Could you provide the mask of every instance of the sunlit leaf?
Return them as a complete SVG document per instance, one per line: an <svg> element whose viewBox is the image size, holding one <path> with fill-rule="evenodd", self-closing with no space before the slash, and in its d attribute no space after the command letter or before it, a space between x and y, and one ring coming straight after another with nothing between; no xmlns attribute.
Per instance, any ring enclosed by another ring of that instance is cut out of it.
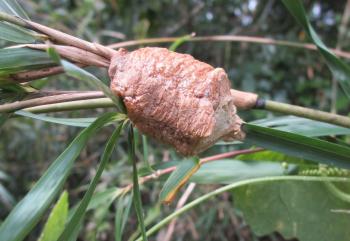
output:
<svg viewBox="0 0 350 241"><path fill-rule="evenodd" d="M69 204L68 201L68 194L65 190L61 195L59 199L52 210L48 219L45 225L41 235L38 241L55 241L57 240L64 229L66 221L67 221Z"/></svg>

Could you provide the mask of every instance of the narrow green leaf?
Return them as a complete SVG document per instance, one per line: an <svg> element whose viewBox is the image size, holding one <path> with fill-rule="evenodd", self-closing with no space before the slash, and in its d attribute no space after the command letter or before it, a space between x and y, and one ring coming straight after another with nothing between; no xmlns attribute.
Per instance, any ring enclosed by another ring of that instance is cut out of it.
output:
<svg viewBox="0 0 350 241"><path fill-rule="evenodd" d="M143 241L147 241L147 237L146 232L144 221L144 216L142 206L141 194L140 192L138 180L138 172L136 162L137 162L136 158L135 149L135 143L133 126L130 123L128 138L128 156L129 162L131 162L133 166L133 201L138 220L139 226L142 234L143 240Z"/></svg>
<svg viewBox="0 0 350 241"><path fill-rule="evenodd" d="M31 49L27 48L8 48L6 49L0 49L0 84L2 79L6 78L10 74L11 74L23 71L36 69L40 68L49 67L55 65L55 64L49 57L46 52Z"/></svg>
<svg viewBox="0 0 350 241"><path fill-rule="evenodd" d="M55 241L57 240L64 229L66 221L67 221L69 204L68 201L68 195L67 191L64 191L61 195L59 199L52 210L48 219L45 225L41 235L38 241Z"/></svg>
<svg viewBox="0 0 350 241"><path fill-rule="evenodd" d="M38 35L32 32L25 29L9 23L5 22L0 22L0 39L1 39L12 42L19 43L34 43L35 41L40 39Z"/></svg>
<svg viewBox="0 0 350 241"><path fill-rule="evenodd" d="M182 37L180 37L172 43L170 47L169 48L170 51L176 51L176 49L184 43L189 40L193 37L194 37L194 34L188 34L190 35L186 35Z"/></svg>
<svg viewBox="0 0 350 241"><path fill-rule="evenodd" d="M121 112L125 113L125 108L120 98L111 93L111 90L100 80L95 76L88 72L69 62L62 59L61 63L64 69L68 75L77 79L84 81L86 81L91 87L96 88L100 90L115 103L118 108Z"/></svg>
<svg viewBox="0 0 350 241"><path fill-rule="evenodd" d="M334 165L343 168L350 168L350 148L314 138L307 137L302 135L287 132L250 124L244 124L243 128L247 134L246 141L264 148L281 152L293 156L308 160L326 164L329 165Z"/></svg>
<svg viewBox="0 0 350 241"><path fill-rule="evenodd" d="M0 0L0 11L16 16L21 18L29 20L29 18L25 11L23 9L18 3L17 0Z"/></svg>
<svg viewBox="0 0 350 241"><path fill-rule="evenodd" d="M170 175L163 187L160 193L160 199L162 203L168 204L173 201L176 195L183 185L185 185L187 182L195 172L199 169L200 165L199 160L198 158L191 158L193 159L184 160L180 162L177 166L175 171Z"/></svg>
<svg viewBox="0 0 350 241"><path fill-rule="evenodd" d="M326 62L332 73L334 77L338 80L344 91L350 99L350 68L347 64L337 57L334 53L329 50L319 37L311 25L309 21L301 0L283 0L284 4L290 12L304 29L310 38L317 47L322 56L325 58Z"/></svg>
<svg viewBox="0 0 350 241"><path fill-rule="evenodd" d="M19 110L21 111L16 111L15 114L19 116L28 117L34 119L52 123L65 125L70 126L82 127L86 127L88 126L96 120L96 118L62 118L52 117L40 114L34 114L30 112Z"/></svg>
<svg viewBox="0 0 350 241"><path fill-rule="evenodd" d="M115 241L122 241L123 232L129 215L133 199L132 196L128 195L129 196L124 196L120 197L117 203L117 206L115 218Z"/></svg>
<svg viewBox="0 0 350 241"><path fill-rule="evenodd" d="M346 128L331 124L308 119L294 116L284 116L280 117L277 117L258 120L249 123L267 127L272 127L272 128L285 131L299 134L311 137L323 136L344 135L350 135L350 128Z"/></svg>
<svg viewBox="0 0 350 241"><path fill-rule="evenodd" d="M78 207L75 211L58 240L60 241L64 241L68 240L71 236L75 234L77 229L79 229L85 215L87 208L95 190L103 171L111 156L115 146L119 138L121 131L123 127L123 124L120 124L118 128L114 131L108 141L105 149L101 158L100 163L95 176L89 185L88 189Z"/></svg>
<svg viewBox="0 0 350 241"><path fill-rule="evenodd" d="M116 113L106 113L79 134L59 157L52 163L48 169L31 190L16 206L1 225L0 228L0 236L3 240L10 241L18 241L23 240L26 236L40 220L47 209L57 195L68 176L73 166L74 162L86 144L90 137L94 136L100 128L109 123L113 123L118 116Z"/></svg>

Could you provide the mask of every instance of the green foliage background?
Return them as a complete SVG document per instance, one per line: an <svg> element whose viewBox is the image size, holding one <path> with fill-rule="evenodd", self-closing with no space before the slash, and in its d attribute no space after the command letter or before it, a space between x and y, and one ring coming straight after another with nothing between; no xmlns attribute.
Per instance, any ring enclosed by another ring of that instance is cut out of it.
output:
<svg viewBox="0 0 350 241"><path fill-rule="evenodd" d="M199 36L233 34L237 35L260 36L299 42L308 42L306 35L280 1L270 0L257 1L253 0L242 1L238 0L192 0L188 1L172 0L131 1L125 0L59 0L19 1L33 20L82 38L92 41L110 44L126 40L170 36L182 36L194 32ZM243 43L219 42L185 42L176 51L189 53L199 59L226 70L235 88L258 93L268 99L329 111L331 107L332 76L325 63L317 52L302 49ZM79 128L46 123L27 118L19 118L8 122L0 130L0 187L1 197L0 220L5 218L15 203L27 193L53 160L64 150L69 142L78 134ZM211 200L191 211L180 219L181 226L176 231L177 240L191 240L198 236L198 240L284 240L279 234L271 233L273 229L267 228L259 232L265 237L259 238L252 233L242 218L240 211L232 209L231 195L223 195ZM349 34L346 26L340 25L346 1L303 1L312 24L327 46L349 50ZM96 168L105 143L111 133L111 129L105 128L101 133L89 141L89 145L80 156L65 188L69 190L70 204L76 204L82 197L90 180L94 177ZM112 155L112 160L103 174L97 189L108 200L116 191L110 188L123 186L132 182L132 167L128 161L126 135L123 135ZM89 212L81 240L113 240L115 227L113 226L114 212L128 206L126 202L118 205L97 205L93 212ZM153 182L142 187L147 223L156 220L162 215L171 213L175 205L167 207L156 205L163 182ZM90 89L86 83L73 80L65 75L60 75L35 84L45 85L44 89L79 90ZM149 144L150 162L154 164L167 160L178 161L182 159L171 149L151 140ZM61 117L95 117L108 110L92 110L55 114ZM350 109L345 94L340 90L336 101L337 112L344 114L348 114ZM247 121L272 116L266 112L256 110L239 114ZM136 229L136 214L132 211L125 227L126 237L132 236ZM203 156L230 151L236 147L227 145L217 145L205 152ZM215 186L200 186L193 195L197 197L214 189ZM105 72L91 67L89 70L108 83ZM28 240L36 240L44 224L44 219L36 231L32 232ZM136 135L138 150L142 150L141 136ZM142 161L142 153L138 151L137 155ZM246 205L260 205L251 202ZM158 44L167 47L171 44ZM317 185L317 191L323 188Z"/></svg>

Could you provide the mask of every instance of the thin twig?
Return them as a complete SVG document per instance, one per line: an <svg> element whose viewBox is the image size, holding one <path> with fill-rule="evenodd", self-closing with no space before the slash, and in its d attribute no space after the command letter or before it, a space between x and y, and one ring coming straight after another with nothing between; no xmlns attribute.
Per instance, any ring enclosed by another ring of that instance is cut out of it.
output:
<svg viewBox="0 0 350 241"><path fill-rule="evenodd" d="M43 78L59 74L64 72L64 70L62 66L53 66L55 67L43 68L43 69L27 71L14 74L11 74L9 78L9 80L16 81L14 82L21 83L27 82L29 81Z"/></svg>
<svg viewBox="0 0 350 241"><path fill-rule="evenodd" d="M304 107L282 103L274 101L267 100L263 106L263 109L275 112L279 112L285 114L293 115L306 118L336 125L341 126L348 128L350 128L350 118L348 117L335 114L321 111Z"/></svg>
<svg viewBox="0 0 350 241"><path fill-rule="evenodd" d="M180 198L175 209L178 210L184 206L192 192L196 186L196 184L194 183L190 183ZM170 241L172 236L175 229L176 224L177 220L178 219L174 218L169 225L166 233L162 240L165 241Z"/></svg>
<svg viewBox="0 0 350 241"><path fill-rule="evenodd" d="M29 107L39 106L44 104L63 103L61 102L71 101L82 100L101 97L101 92L97 91L90 91L92 92L84 93L70 93L55 95L48 96L20 101L18 101L11 103L0 105L0 113L7 112L13 112L17 110L22 109Z"/></svg>
<svg viewBox="0 0 350 241"><path fill-rule="evenodd" d="M20 45L17 47L26 47L39 50L46 50L50 47L54 47L57 52L58 52L60 56L69 60L83 65L92 66L103 67L108 68L110 64L110 59L107 59L101 56L89 51L75 47L62 45L58 45L36 44L23 44L25 45Z"/></svg>
<svg viewBox="0 0 350 241"><path fill-rule="evenodd" d="M191 42L203 41L234 42L242 42L263 44L272 45L284 46L289 47L302 48L312 50L317 50L317 48L314 44L300 43L281 40L275 40L270 38L258 37L245 36L235 35L215 35L211 36L200 36L191 38L186 41ZM179 37L164 37L162 38L152 38L137 40L125 41L109 45L108 47L115 49L119 48L135 46L146 44L167 43L176 41ZM350 53L340 50L335 49L331 49L336 55L342 57L346 58L350 58Z"/></svg>
<svg viewBox="0 0 350 241"><path fill-rule="evenodd" d="M262 148L256 148L252 149L248 149L231 151L232 152L223 153L200 159L200 165L209 162L222 159L225 158L232 157L245 154L249 154L259 152L265 150ZM151 180L155 180L164 175L172 172L176 169L176 165L171 167L160 170L157 170L157 171L149 175L139 178L139 184L143 184ZM123 192L127 192L131 190L133 186L134 185L130 184L129 185L123 188Z"/></svg>
<svg viewBox="0 0 350 241"><path fill-rule="evenodd" d="M70 111L86 109L104 108L115 107L115 105L111 99L109 98L96 98L92 99L89 99L72 101L62 102L63 103L48 104L22 109L26 111L34 113L46 113L53 112Z"/></svg>

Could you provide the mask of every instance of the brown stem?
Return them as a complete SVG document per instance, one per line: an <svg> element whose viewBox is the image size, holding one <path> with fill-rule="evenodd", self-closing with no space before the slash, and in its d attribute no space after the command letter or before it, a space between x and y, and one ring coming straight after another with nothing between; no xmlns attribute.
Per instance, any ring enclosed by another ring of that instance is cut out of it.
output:
<svg viewBox="0 0 350 241"><path fill-rule="evenodd" d="M30 81L47 77L59 74L64 72L64 71L63 67L59 66L55 66L53 67L45 68L37 70L27 71L14 74L10 75L9 79L18 83L22 83Z"/></svg>
<svg viewBox="0 0 350 241"><path fill-rule="evenodd" d="M97 91L92 91L88 93L70 93L55 95L48 96L21 101L19 101L7 104L0 105L0 113L5 112L13 112L20 109L48 104L60 103L69 101L84 100L93 98L97 98L101 97L101 92Z"/></svg>
<svg viewBox="0 0 350 241"><path fill-rule="evenodd" d="M78 38L62 32L48 27L31 21L25 20L24 20L31 29L47 35L53 42L65 45L71 46L88 51L89 52L94 53L107 59L109 59L112 57L114 50L110 48L97 43L92 43Z"/></svg>
<svg viewBox="0 0 350 241"><path fill-rule="evenodd" d="M290 42L291 41L278 40L270 39L272 38L257 37L233 35L215 35L211 36L200 36L191 38L186 41L192 42L201 41L237 42L260 43L258 44L276 45L290 47L302 48L316 51L317 47L313 44L309 44ZM137 40L126 41L109 45L107 46L114 49L125 47L129 47L145 44L167 43L176 41L179 37L166 37L162 38L152 38ZM336 55L342 57L350 59L350 53L343 51L335 49L331 49Z"/></svg>
<svg viewBox="0 0 350 241"><path fill-rule="evenodd" d="M110 63L110 59L107 59L96 54L76 47L60 45L52 45L52 46L45 44L26 44L24 45L20 45L20 46L41 50L46 50L50 47L54 47L55 49L62 57L74 62L78 63L82 65L93 66L108 68Z"/></svg>
<svg viewBox="0 0 350 241"><path fill-rule="evenodd" d="M222 159L225 158L232 157L245 154L249 154L262 151L265 150L262 148L254 148L256 149L251 149L237 150L225 153L223 153L200 159L200 165L209 162ZM147 176L146 176L139 178L139 184L143 184L151 180L157 179L161 176L172 172L176 169L176 165L165 169L159 170L158 170L154 173ZM129 184L129 185L123 188L123 192L127 192L131 190L133 186L133 184Z"/></svg>

